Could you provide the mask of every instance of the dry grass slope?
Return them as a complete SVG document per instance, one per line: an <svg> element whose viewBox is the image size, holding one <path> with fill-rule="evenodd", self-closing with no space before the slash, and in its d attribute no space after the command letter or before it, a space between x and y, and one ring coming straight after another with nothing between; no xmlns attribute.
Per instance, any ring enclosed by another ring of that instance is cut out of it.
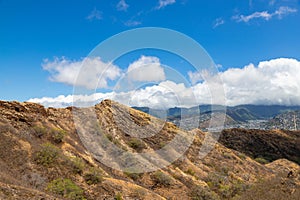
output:
<svg viewBox="0 0 300 200"><path fill-rule="evenodd" d="M299 134L292 132L251 132L251 137L236 134L236 132L249 133L244 130L234 130L224 133L221 140L209 154L203 159L199 159L198 153L206 133L194 129L195 137L193 143L181 158L169 166L156 172L137 174L130 170L123 172L109 168L96 159L83 145L75 129L72 112L79 108L68 108L64 109L46 108L37 104L0 101L0 199L93 199L196 199L279 199L285 196L291 199L299 198L299 165L286 159L275 160L282 157L296 161L300 158L298 153L287 148L283 148L279 153L275 151L282 145L295 148L295 142L299 142ZM179 129L173 124L163 122L149 115L109 100L106 100L94 107L99 122L97 126L103 130L108 141L127 151L136 152L147 152L161 148L178 134L192 134ZM262 164L254 160L257 156L271 155L274 162L267 164ZM253 138L254 149L247 146L243 150L242 145L248 144L249 138ZM147 137L139 138L140 133ZM281 142L280 137L286 140ZM234 133L233 139L229 137ZM270 137L276 142L271 142ZM237 140L239 135L241 141ZM274 155L285 155L278 157Z"/></svg>

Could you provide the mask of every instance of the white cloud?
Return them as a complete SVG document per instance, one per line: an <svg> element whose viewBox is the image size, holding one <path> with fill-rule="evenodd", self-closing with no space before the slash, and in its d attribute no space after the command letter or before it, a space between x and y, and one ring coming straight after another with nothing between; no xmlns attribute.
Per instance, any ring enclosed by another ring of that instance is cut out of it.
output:
<svg viewBox="0 0 300 200"><path fill-rule="evenodd" d="M177 0L159 0L159 5L155 8L157 9L161 9L169 5L171 5L177 2L175 1Z"/></svg>
<svg viewBox="0 0 300 200"><path fill-rule="evenodd" d="M65 96L61 95L53 98L49 97L39 98L34 98L27 101L44 104L42 105L49 107L61 107L72 106L74 100L74 105L78 105L91 106L99 102L104 99L111 99L130 106L145 106L153 108L161 109L165 109L171 107L180 106L184 106L188 107L197 105L198 103L194 94L192 88L187 88L183 83L177 84L171 81L165 81L156 85L150 86L133 91L123 92L118 93L114 92L106 93L97 93L90 95L71 95Z"/></svg>
<svg viewBox="0 0 300 200"><path fill-rule="evenodd" d="M103 13L95 8L91 11L91 13L85 18L91 21L94 20L102 20L103 17L102 16Z"/></svg>
<svg viewBox="0 0 300 200"><path fill-rule="evenodd" d="M253 104L261 104L300 105L300 61L293 59L284 58L272 59L274 60L260 62L257 66L250 64L242 68L230 68L224 72L220 72L219 75L223 83L216 81L216 77L206 77L205 81L189 87L186 86L182 83L176 83L167 80L155 85L149 86L135 90L123 92L98 93L88 96L79 96L75 97L75 101L80 102L88 102L88 105L92 105L104 99L109 98L130 106L147 106L153 108L166 108L178 106L190 107L200 104L211 104L211 96L210 91L220 90L220 95L224 87L227 100L226 105ZM30 99L29 101L40 103L46 106L64 107L72 104L73 97L71 95L67 96L60 96L53 98ZM222 102L222 99L214 99L214 103Z"/></svg>
<svg viewBox="0 0 300 200"><path fill-rule="evenodd" d="M284 16L289 14L297 12L297 9L281 6L279 9L272 13L269 13L269 11L255 12L249 15L236 15L232 17L232 18L238 22L248 22L254 19L263 19L267 21L277 16L280 19Z"/></svg>
<svg viewBox="0 0 300 200"><path fill-rule="evenodd" d="M102 100L107 99L113 99L113 93L93 93L95 94L87 95L70 95L64 96L66 95L60 95L56 97L33 98L28 100L30 102L39 103L47 107L54 107L58 108L71 106L76 105L81 105L90 106L94 105Z"/></svg>
<svg viewBox="0 0 300 200"><path fill-rule="evenodd" d="M129 20L125 22L124 21L124 25L130 27L137 26L141 24L142 22L141 21L133 20Z"/></svg>
<svg viewBox="0 0 300 200"><path fill-rule="evenodd" d="M256 68L253 64L250 64L241 69L229 69L220 74L222 81L223 79L225 89L227 96L227 101L229 105L246 104L269 104L300 105L300 62L294 59L281 58L268 61L260 62Z"/></svg>
<svg viewBox="0 0 300 200"><path fill-rule="evenodd" d="M193 72L189 71L188 74L190 80L193 85L200 81L201 81L205 80L203 79L203 75L202 73L197 71L195 72Z"/></svg>
<svg viewBox="0 0 300 200"><path fill-rule="evenodd" d="M55 58L52 62L46 59L42 65L43 69L51 73L50 79L51 81L63 83L74 86L81 86L85 87L89 89L104 88L108 88L108 80L114 80L121 75L121 69L111 63L106 63L102 61L99 57L91 58L84 58L78 61L72 61L63 57L61 58Z"/></svg>
<svg viewBox="0 0 300 200"><path fill-rule="evenodd" d="M226 22L222 19L224 18L218 18L214 21L213 28L215 28L219 26L224 24Z"/></svg>
<svg viewBox="0 0 300 200"><path fill-rule="evenodd" d="M284 15L288 15L288 14L297 12L297 9L295 9L288 7L280 7L279 9L275 11L274 15L279 17L281 19Z"/></svg>
<svg viewBox="0 0 300 200"><path fill-rule="evenodd" d="M115 95L113 99L121 102L127 105L132 106L145 106L153 108L161 109L165 109L170 107L181 106L185 106L196 105L195 97L193 96L192 89L185 87L183 83L177 84L171 81L164 81L157 85L151 86L131 92ZM124 96L127 98L122 98Z"/></svg>
<svg viewBox="0 0 300 200"><path fill-rule="evenodd" d="M166 79L165 73L163 68L161 65L159 58L150 56L141 56L138 60L132 63L128 66L127 75L130 80L135 81L152 81L156 82L158 81L162 81Z"/></svg>
<svg viewBox="0 0 300 200"><path fill-rule="evenodd" d="M126 2L125 0L120 0L117 5L117 7L116 5L117 10L122 11L127 11L127 10L129 6Z"/></svg>
<svg viewBox="0 0 300 200"><path fill-rule="evenodd" d="M268 21L269 20L273 17L272 16L268 11L265 11L261 12L256 12L250 15L245 16L243 15L239 15L239 16L237 15L232 18L234 19L238 22L248 22L253 19L257 18L261 18Z"/></svg>

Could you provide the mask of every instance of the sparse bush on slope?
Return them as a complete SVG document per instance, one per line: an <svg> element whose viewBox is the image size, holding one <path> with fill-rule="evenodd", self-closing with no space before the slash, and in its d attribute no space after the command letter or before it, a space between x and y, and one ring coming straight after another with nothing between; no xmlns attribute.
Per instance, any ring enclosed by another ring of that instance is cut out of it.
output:
<svg viewBox="0 0 300 200"><path fill-rule="evenodd" d="M69 179L64 179L60 178L52 181L48 184L46 190L48 190L50 192L72 200L81 200L85 199L83 190L78 186L71 180Z"/></svg>
<svg viewBox="0 0 300 200"><path fill-rule="evenodd" d="M36 161L36 163L40 165L47 166L51 165L57 161L60 151L57 147L52 144L48 142L41 146L41 149L37 152L36 152L34 160Z"/></svg>
<svg viewBox="0 0 300 200"><path fill-rule="evenodd" d="M220 199L218 195L214 192L209 190L209 188L205 188L201 186L195 186L191 191L190 196L192 200L218 200Z"/></svg>
<svg viewBox="0 0 300 200"><path fill-rule="evenodd" d="M100 171L96 168L91 168L84 176L84 178L85 180L88 185L92 185L94 184L101 183L103 181L103 177Z"/></svg>
<svg viewBox="0 0 300 200"><path fill-rule="evenodd" d="M129 146L139 152L141 151L146 147L142 140L135 138L131 138L128 143Z"/></svg>
<svg viewBox="0 0 300 200"><path fill-rule="evenodd" d="M60 129L52 129L50 133L52 138L54 142L58 144L62 142L66 134L66 132L64 130Z"/></svg>
<svg viewBox="0 0 300 200"><path fill-rule="evenodd" d="M153 178L156 184L159 185L167 187L171 185L172 183L173 182L171 177L163 172L159 171L158 171L153 174Z"/></svg>

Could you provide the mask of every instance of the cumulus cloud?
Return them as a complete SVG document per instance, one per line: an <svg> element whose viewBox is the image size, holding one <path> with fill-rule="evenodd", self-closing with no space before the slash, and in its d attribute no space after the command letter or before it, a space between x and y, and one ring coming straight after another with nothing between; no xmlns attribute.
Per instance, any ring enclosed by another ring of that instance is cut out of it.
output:
<svg viewBox="0 0 300 200"><path fill-rule="evenodd" d="M127 10L129 6L126 2L125 0L120 0L117 5L117 7L116 5L117 10L122 11L127 11Z"/></svg>
<svg viewBox="0 0 300 200"><path fill-rule="evenodd" d="M198 104L199 99L196 98L193 91L193 88L188 88L182 83L177 84L171 81L165 81L156 85L150 86L132 91L124 92L96 93L89 95L70 95L66 96L62 95L53 98L49 97L39 98L34 98L27 101L43 104L48 107L63 107L75 105L82 105L91 106L99 102L104 99L111 99L119 102L129 106L145 106L158 109L164 109L177 106L186 107L194 106ZM209 93L204 98L209 99L207 96Z"/></svg>
<svg viewBox="0 0 300 200"><path fill-rule="evenodd" d="M292 105L300 105L300 62L294 59L280 58L268 61L260 62L257 67L252 64L250 64L241 69L231 68L220 74L222 80L223 80L227 98L227 102L229 105L246 104L269 104Z"/></svg>
<svg viewBox="0 0 300 200"><path fill-rule="evenodd" d="M161 65L159 58L150 56L141 56L139 59L129 65L127 71L127 75L130 80L135 81L154 81L152 82L162 81L166 79L165 73L163 68Z"/></svg>
<svg viewBox="0 0 300 200"><path fill-rule="evenodd" d="M60 96L53 98L29 99L29 101L40 103L46 106L64 107L72 104L73 97L76 101L83 102L87 102L92 105L104 99L109 98L130 106L144 106L163 109L177 106L186 107L194 106L199 104L222 103L221 97L215 96L213 102L211 98L211 91L221 90L216 92L216 94L222 94L222 90L225 90L226 100L226 105L254 104L258 104L270 105L274 104L278 105L300 105L300 61L295 59L281 58L272 60L260 62L257 66L250 64L241 68L230 68L225 71L218 74L223 82L217 81L216 76L205 76L204 80L192 86L187 86L182 83L177 83L167 80L155 85L149 86L135 90L123 92L97 93L89 96L85 95L81 95L74 97L72 95L66 96Z"/></svg>
<svg viewBox="0 0 300 200"><path fill-rule="evenodd" d="M203 79L203 75L202 72L198 72L198 71L195 72L189 71L188 74L190 80L193 85L200 81L201 81L205 80Z"/></svg>
<svg viewBox="0 0 300 200"><path fill-rule="evenodd" d="M42 65L43 69L51 73L50 78L51 81L63 83L74 86L82 86L89 89L106 88L108 87L108 80L114 80L121 75L121 69L117 66L116 66L111 63L107 63L102 61L100 57L90 58L83 58L82 60L76 61L69 60L63 57L61 58L56 58L51 61L46 59Z"/></svg>
<svg viewBox="0 0 300 200"><path fill-rule="evenodd" d="M85 18L91 21L94 20L102 20L103 16L102 18L102 12L98 10L95 8L91 11L91 13Z"/></svg>
<svg viewBox="0 0 300 200"><path fill-rule="evenodd" d="M47 107L54 107L59 108L71 106L76 105L74 106L80 105L91 106L96 104L105 99L113 99L113 93L93 93L95 94L85 95L60 95L56 97L33 98L28 100L30 102L39 103Z"/></svg>
<svg viewBox="0 0 300 200"><path fill-rule="evenodd" d="M284 16L289 14L297 12L297 9L292 8L284 6L283 6L274 12L272 13L268 12L270 11L255 12L249 15L236 15L232 17L232 18L238 22L248 22L255 19L262 19L267 21L273 18L273 17L277 17L280 19Z"/></svg>
<svg viewBox="0 0 300 200"><path fill-rule="evenodd" d="M155 8L157 9L161 9L169 5L171 5L177 2L175 1L177 0L159 0L159 5Z"/></svg>

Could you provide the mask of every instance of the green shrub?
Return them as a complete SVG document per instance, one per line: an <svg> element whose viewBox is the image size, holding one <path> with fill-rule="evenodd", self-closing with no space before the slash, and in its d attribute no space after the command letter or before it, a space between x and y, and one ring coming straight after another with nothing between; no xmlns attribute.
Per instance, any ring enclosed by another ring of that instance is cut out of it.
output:
<svg viewBox="0 0 300 200"><path fill-rule="evenodd" d="M238 152L237 156L241 159L244 160L246 159L246 155L244 153Z"/></svg>
<svg viewBox="0 0 300 200"><path fill-rule="evenodd" d="M206 181L209 188L218 194L223 198L226 199L231 199L236 196L240 194L245 191L248 187L248 185L242 181L240 180L230 178L230 176L224 175L223 172L220 172L216 173L209 173L209 174Z"/></svg>
<svg viewBox="0 0 300 200"><path fill-rule="evenodd" d="M287 178L287 174L285 173L279 173L272 177L264 178L266 179L261 179L260 181L253 184L244 192L234 200L244 200L263 199L267 199L286 200L299 200L300 194L297 178Z"/></svg>
<svg viewBox="0 0 300 200"><path fill-rule="evenodd" d="M164 141L160 141L159 143L159 147L160 149L166 146L167 144L168 143Z"/></svg>
<svg viewBox="0 0 300 200"><path fill-rule="evenodd" d="M76 157L73 158L72 156L70 159L69 157L68 165L71 166L72 170L73 173L82 174L82 173L84 169L85 165L84 161L80 158Z"/></svg>
<svg viewBox="0 0 300 200"><path fill-rule="evenodd" d="M160 171L158 171L153 174L153 178L156 184L164 186L170 186L172 183L172 178L168 175Z"/></svg>
<svg viewBox="0 0 300 200"><path fill-rule="evenodd" d="M52 129L51 132L51 136L54 142L58 144L62 142L64 137L66 134L66 132L64 130L60 129Z"/></svg>
<svg viewBox="0 0 300 200"><path fill-rule="evenodd" d="M111 134L107 134L106 136L108 140L112 142L113 140L113 136Z"/></svg>
<svg viewBox="0 0 300 200"><path fill-rule="evenodd" d="M246 183L240 180L234 180L233 182L232 180L231 191L231 196L234 196L235 197L241 194L247 190L247 188L248 190L250 186Z"/></svg>
<svg viewBox="0 0 300 200"><path fill-rule="evenodd" d="M135 138L131 138L128 143L129 146L134 149L138 151L142 151L145 147L146 149L146 147L143 141L139 139Z"/></svg>
<svg viewBox="0 0 300 200"><path fill-rule="evenodd" d="M260 163L261 164L265 164L269 163L269 161L262 157L258 157L254 159L256 160L255 161Z"/></svg>
<svg viewBox="0 0 300 200"><path fill-rule="evenodd" d="M215 192L211 191L207 188L199 186L195 186L191 191L190 196L192 200L218 200L220 199L218 195Z"/></svg>
<svg viewBox="0 0 300 200"><path fill-rule="evenodd" d="M84 179L88 185L92 185L94 184L101 183L103 181L103 177L101 171L100 173L99 169L95 168L92 168L91 170L84 175Z"/></svg>
<svg viewBox="0 0 300 200"><path fill-rule="evenodd" d="M118 195L117 193L114 199L117 200L123 200L122 196L119 192Z"/></svg>
<svg viewBox="0 0 300 200"><path fill-rule="evenodd" d="M226 179L227 178L219 175L220 174L213 173L209 173L207 179L205 181L211 190L216 192L216 193L220 194L220 191L219 190L222 184L224 184L224 183Z"/></svg>
<svg viewBox="0 0 300 200"><path fill-rule="evenodd" d="M47 134L47 128L44 127L39 125L37 125L33 127L34 135L40 138L45 135Z"/></svg>
<svg viewBox="0 0 300 200"><path fill-rule="evenodd" d="M124 174L129 177L133 180L135 180L135 181L139 179L141 176L141 174L137 173L129 172L125 171Z"/></svg>
<svg viewBox="0 0 300 200"><path fill-rule="evenodd" d="M185 173L190 175L193 176L195 175L195 172L190 168L186 171L185 172Z"/></svg>
<svg viewBox="0 0 300 200"><path fill-rule="evenodd" d="M36 153L35 158L36 163L44 166L48 166L56 162L58 158L60 151L58 148L50 143L46 142L48 143L43 144L40 150Z"/></svg>
<svg viewBox="0 0 300 200"><path fill-rule="evenodd" d="M226 159L232 159L232 155L228 152L223 152L223 157Z"/></svg>
<svg viewBox="0 0 300 200"><path fill-rule="evenodd" d="M48 184L46 189L50 192L61 196L65 198L71 199L74 200L80 200L85 199L83 190L78 186L71 180L69 179L64 179L60 178L52 181Z"/></svg>
<svg viewBox="0 0 300 200"><path fill-rule="evenodd" d="M227 198L235 196L235 194L232 194L231 187L229 184L220 184L218 189L219 195L220 193L222 197Z"/></svg>

